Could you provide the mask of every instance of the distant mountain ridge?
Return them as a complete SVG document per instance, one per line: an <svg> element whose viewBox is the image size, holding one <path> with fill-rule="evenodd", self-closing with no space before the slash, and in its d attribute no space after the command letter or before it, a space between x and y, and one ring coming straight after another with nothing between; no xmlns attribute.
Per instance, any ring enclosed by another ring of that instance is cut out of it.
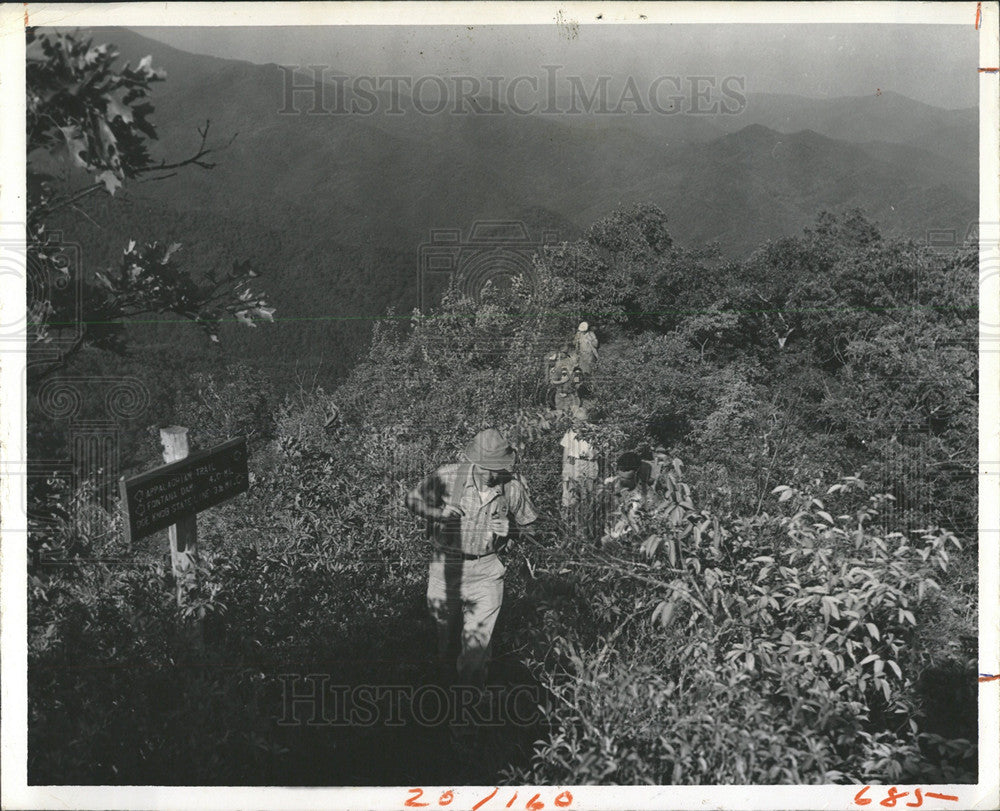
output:
<svg viewBox="0 0 1000 811"><path fill-rule="evenodd" d="M404 312L419 302L418 255L432 228L458 228L465 234L475 220L523 220L532 234L551 229L570 240L617 206L650 201L666 211L674 238L683 245L717 242L728 257L744 256L765 241L801 231L822 210L860 207L887 232L922 240L930 229L964 229L977 218L976 154L967 145L978 140L977 110L941 110L884 90L870 97L821 100L751 93L740 115L672 116L388 115L389 103L410 104L404 94L380 96L380 109L371 115L284 113L286 72L280 68L186 53L124 29L91 29L95 41L115 43L126 61L152 54L154 66L166 68L167 81L154 87L154 121L161 135L157 150L171 160L192 152L198 142L196 127L211 119L211 134L221 142L239 133L211 173L192 169L157 184L135 184L106 208L103 235L81 220L76 227L88 234L96 255L116 253L107 234L144 228L196 246L195 257L208 254L219 241L258 245L253 260L271 281L280 318L299 318L317 338L302 344L343 341L354 351L367 333L352 319L378 317L389 304ZM247 352L280 353L282 342L255 336L238 338Z"/></svg>
<svg viewBox="0 0 1000 811"><path fill-rule="evenodd" d="M95 38L115 42L127 60L153 53L154 63L167 69L167 81L156 88L154 118L171 153L195 140L194 127L210 117L219 136L240 132L232 151L213 174L185 178L187 189L201 203L212 206L231 189L215 188L246 180L234 159L251 160L252 172L267 172L265 188L290 203L303 198L304 189L338 209L355 210L371 227L389 213L403 231L443 225L451 212L483 218L515 215L520 208L550 209L552 220L587 227L594 205L575 194L607 179L612 188L599 198L653 196L665 203L676 197L668 183L658 189L649 182L649 173L690 177L690 161L730 163L728 150L765 150L769 154L788 148L801 162L808 151L831 171L843 172L848 153L837 142L850 142L862 171L868 163L857 149L867 154L890 189L923 190L944 201L942 186L955 193L949 205L964 215L977 198L976 179L976 155L967 149L968 139L977 140L977 110L942 110L886 90L871 96L820 100L777 94L748 93L746 109L738 115L685 116L698 124L692 127L682 116L588 116L556 116L384 114L393 101L382 93L382 109L372 115L288 115L283 90L287 75L275 65L260 65L186 53L122 29L92 29ZM907 226L901 215L889 214L886 226L919 235L924 229L918 211L907 212L918 218ZM841 178L810 177L797 169L795 175L813 191L822 186L845 189ZM876 197L875 190L840 200L834 192L819 195L823 204L833 206ZM724 245L726 249L744 252L772 234L764 232L753 243ZM899 208L873 198L873 216ZM761 153L753 165L774 172L778 167ZM678 213L678 239L686 239L683 213ZM777 142L760 128L792 137ZM393 103L407 107L408 99L400 92ZM309 96L296 98L299 108L308 108ZM941 132L961 133L964 138L942 138ZM699 143L713 143L709 152L692 147ZM827 139L809 142L809 131ZM671 138L671 132L682 130L685 137ZM736 141L726 136L747 132ZM817 212L804 211L805 222Z"/></svg>

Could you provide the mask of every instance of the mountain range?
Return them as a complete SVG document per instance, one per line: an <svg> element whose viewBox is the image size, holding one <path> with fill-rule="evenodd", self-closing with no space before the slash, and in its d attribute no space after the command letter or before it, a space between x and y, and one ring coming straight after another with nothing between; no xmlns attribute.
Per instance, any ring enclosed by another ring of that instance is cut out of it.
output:
<svg viewBox="0 0 1000 811"><path fill-rule="evenodd" d="M882 89L872 96L817 99L775 94L747 94L745 109L730 115L518 115L487 98L501 114L419 114L405 93L380 92L373 114L307 114L311 99L298 93L299 114L291 113L284 94L290 72L274 64L256 64L186 53L126 29L90 29L95 42L110 42L133 64L148 53L168 77L153 92L159 154L171 161L195 152L198 127L211 120L209 143L224 145L211 172L190 168L162 182L135 184L68 224L98 264L111 261L130 236L178 241L193 264L247 258L259 268L280 322L267 330L231 332L228 351L283 367L291 356L314 361L320 352L335 373L341 372L366 342L367 324L391 307L404 314L419 302L418 256L432 229L451 228L467 234L476 220L518 220L535 236L547 231L571 240L618 206L650 202L666 211L675 240L688 247L715 241L727 258L744 257L765 241L797 233L822 211L859 207L887 233L924 240L930 230L953 229L961 233L978 218L978 111L940 109ZM337 89L328 83L323 90L332 99Z"/></svg>

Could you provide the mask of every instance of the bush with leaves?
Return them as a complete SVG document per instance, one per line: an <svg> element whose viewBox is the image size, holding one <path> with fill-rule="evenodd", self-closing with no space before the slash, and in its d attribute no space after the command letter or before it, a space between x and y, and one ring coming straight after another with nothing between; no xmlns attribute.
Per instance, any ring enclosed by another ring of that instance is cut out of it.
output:
<svg viewBox="0 0 1000 811"><path fill-rule="evenodd" d="M594 559L577 579L585 600L615 594L618 622L610 637L594 639L579 630L556 640L558 667L543 661L538 666L553 696L548 704L551 733L536 749L531 768L511 775L513 780L543 783L742 783L975 781L976 746L968 740L949 741L921 732L916 677L929 660L913 645L917 626L934 621L941 608L939 578L949 568L950 552L961 547L952 533L932 527L909 538L873 527L886 496L865 497L863 481L850 477L831 487L825 500L782 485L774 490L791 514L722 519L696 510L676 466L663 508L651 516L649 537L625 556L605 559L606 571L595 574Z"/></svg>

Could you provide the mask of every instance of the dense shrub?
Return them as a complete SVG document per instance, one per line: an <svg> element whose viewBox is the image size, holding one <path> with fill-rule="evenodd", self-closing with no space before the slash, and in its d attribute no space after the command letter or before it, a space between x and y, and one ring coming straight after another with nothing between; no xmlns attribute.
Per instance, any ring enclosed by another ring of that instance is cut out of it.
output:
<svg viewBox="0 0 1000 811"><path fill-rule="evenodd" d="M789 513L722 520L677 503L654 523L647 542L609 560L578 580L586 599L605 602L612 595L618 624L610 642L577 629L556 641L558 665L539 668L552 694L549 737L538 745L530 768L512 773L513 780L543 783L719 783L975 781L976 746L968 740L955 740L942 747L940 736L921 733L915 687L928 653L915 644L917 627L937 621L942 611L939 579L960 544L952 533L932 528L912 538L872 531L884 496L849 498L865 483L849 479L832 486L826 501L783 486L775 489ZM668 565L664 551L678 537L684 550L676 566ZM834 517L826 508L845 511Z"/></svg>
<svg viewBox="0 0 1000 811"><path fill-rule="evenodd" d="M975 489L964 484L976 465L975 265L971 254L935 259L913 245L885 241L861 218L823 218L804 236L770 244L739 266L673 244L661 212L642 207L599 222L585 239L539 256L533 286L518 285L506 296L487 288L477 303L452 291L436 313L381 321L366 357L329 393L306 385L276 406L261 373L235 368L190 381L197 395L173 406L202 447L237 432L252 435L251 492L199 516L202 579L183 617L176 616L165 554L121 550L118 519L98 509L93 522L80 524L80 502L56 503L32 543L77 565L32 565L30 597L30 779L41 782L314 783L451 780L632 783L961 781L975 779L975 653L952 643L975 634ZM419 684L434 680L432 631L424 607L426 538L401 505L406 490L435 466L454 459L472 433L492 424L506 431L519 449L522 469L541 516L534 535L508 554L507 598L495 641L507 679L543 686L544 728L507 730L477 742L473 764L457 765L441 729L317 728L281 725L283 676L321 672L344 684ZM592 320L602 341L599 366L588 383L592 426L586 430L607 474L617 453L661 441L678 456L663 509L649 517L644 535L597 549L609 505L599 497L587 506L597 521L568 524L559 513L561 437L570 422L546 407L544 357L570 336L581 316ZM953 723L944 722L935 698L943 683L960 706ZM191 653L191 623L201 620L205 649ZM128 567L91 559L127 556L136 562ZM341 418L329 431L322 426L335 405Z"/></svg>

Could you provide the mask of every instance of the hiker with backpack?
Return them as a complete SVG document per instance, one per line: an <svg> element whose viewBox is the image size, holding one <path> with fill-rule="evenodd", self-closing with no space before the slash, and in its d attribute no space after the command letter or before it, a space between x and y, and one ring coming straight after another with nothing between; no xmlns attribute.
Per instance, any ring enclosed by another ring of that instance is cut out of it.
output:
<svg viewBox="0 0 1000 811"><path fill-rule="evenodd" d="M547 359L547 389L546 402L549 407L561 411L568 411L571 405L567 397L571 394L571 375L574 362L569 355L569 348L567 344L561 350L551 353Z"/></svg>
<svg viewBox="0 0 1000 811"><path fill-rule="evenodd" d="M566 413L572 413L573 409L581 405L579 393L579 378L574 376L573 369L569 368L564 364L556 366L558 376L553 378L553 396L552 405L555 410Z"/></svg>

